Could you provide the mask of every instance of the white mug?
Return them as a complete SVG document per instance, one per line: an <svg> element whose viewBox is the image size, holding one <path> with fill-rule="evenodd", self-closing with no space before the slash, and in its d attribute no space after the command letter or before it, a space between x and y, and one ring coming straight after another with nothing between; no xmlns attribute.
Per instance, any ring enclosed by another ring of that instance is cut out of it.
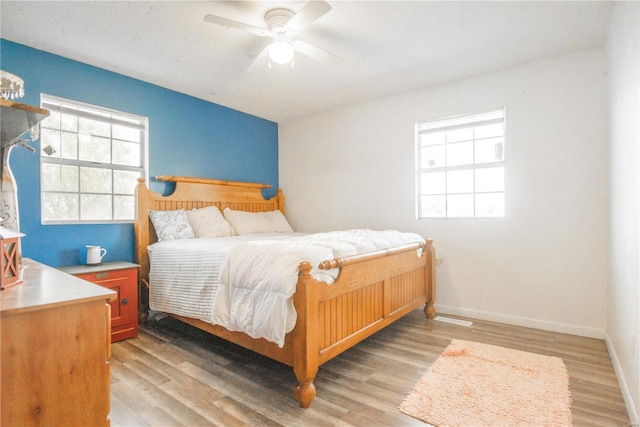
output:
<svg viewBox="0 0 640 427"><path fill-rule="evenodd" d="M99 246L92 246L86 245L87 253L86 265L100 265L102 262L102 258L106 255L107 251L106 249Z"/></svg>

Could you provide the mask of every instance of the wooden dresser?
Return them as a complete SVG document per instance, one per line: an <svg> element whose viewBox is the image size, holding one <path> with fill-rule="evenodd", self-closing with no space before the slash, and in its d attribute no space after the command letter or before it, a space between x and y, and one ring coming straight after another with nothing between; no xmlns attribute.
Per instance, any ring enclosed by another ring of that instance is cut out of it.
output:
<svg viewBox="0 0 640 427"><path fill-rule="evenodd" d="M110 302L117 295L113 291L77 278L55 269L25 258L22 270L24 283L0 292L0 365L1 399L0 404L1 426L27 425L44 426L109 426L110 398L110 375L108 361L110 354Z"/></svg>

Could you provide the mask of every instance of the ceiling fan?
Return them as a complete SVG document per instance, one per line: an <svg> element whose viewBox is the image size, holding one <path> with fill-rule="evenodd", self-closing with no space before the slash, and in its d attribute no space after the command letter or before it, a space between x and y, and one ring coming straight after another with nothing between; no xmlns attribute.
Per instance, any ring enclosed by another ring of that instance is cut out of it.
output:
<svg viewBox="0 0 640 427"><path fill-rule="evenodd" d="M316 46L295 37L307 27L332 9L330 5L323 0L313 0L306 3L297 13L285 8L277 8L267 11L264 17L266 28L262 28L211 14L204 17L205 22L251 33L261 37L269 37L271 41L254 60L248 69L253 69L258 65L264 63L267 57L270 68L272 62L293 65L294 50L320 62L332 64L338 64L342 62L341 58Z"/></svg>

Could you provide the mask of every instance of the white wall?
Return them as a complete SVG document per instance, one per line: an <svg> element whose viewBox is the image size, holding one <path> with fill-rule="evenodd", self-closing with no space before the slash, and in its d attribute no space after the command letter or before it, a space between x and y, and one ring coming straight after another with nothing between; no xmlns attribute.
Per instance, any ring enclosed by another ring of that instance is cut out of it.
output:
<svg viewBox="0 0 640 427"><path fill-rule="evenodd" d="M382 99L279 124L279 157L280 183L287 198L287 215L295 228L303 232L360 227L414 231L433 238L443 263L437 272L437 310L444 312L603 338L606 319L606 283L608 279L608 176L606 56L604 48L566 55ZM454 115L487 111L507 106L506 220L415 220L414 191L414 123Z"/></svg>
<svg viewBox="0 0 640 427"><path fill-rule="evenodd" d="M611 190L611 227L610 276L608 294L607 341L632 420L637 425L640 406L640 316L640 272L639 268L640 254L640 62L640 2L616 3L611 19L608 46L608 75L610 90Z"/></svg>

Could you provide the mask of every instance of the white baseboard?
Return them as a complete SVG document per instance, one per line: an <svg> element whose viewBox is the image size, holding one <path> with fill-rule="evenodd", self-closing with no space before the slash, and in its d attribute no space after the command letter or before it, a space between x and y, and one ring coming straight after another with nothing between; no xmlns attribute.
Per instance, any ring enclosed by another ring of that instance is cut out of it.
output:
<svg viewBox="0 0 640 427"><path fill-rule="evenodd" d="M604 339L606 330L602 329L542 320L488 312L445 305L435 304L436 312L440 314L446 314L455 315L519 326L528 327L537 329L582 336L591 338Z"/></svg>
<svg viewBox="0 0 640 427"><path fill-rule="evenodd" d="M630 426L636 427L640 425L640 421L638 413L638 408L636 408L624 376L624 373L620 364L615 348L612 343L608 334L605 334L605 341L610 357L625 403L630 421Z"/></svg>

